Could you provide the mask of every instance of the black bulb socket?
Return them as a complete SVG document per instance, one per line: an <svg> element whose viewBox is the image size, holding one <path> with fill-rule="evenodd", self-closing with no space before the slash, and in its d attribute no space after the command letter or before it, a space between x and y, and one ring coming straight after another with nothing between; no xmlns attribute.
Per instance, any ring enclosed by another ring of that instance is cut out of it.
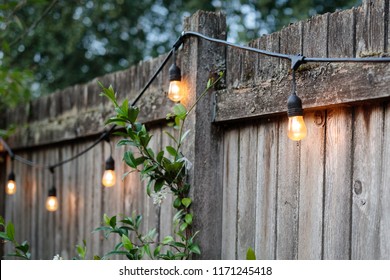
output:
<svg viewBox="0 0 390 280"><path fill-rule="evenodd" d="M290 95L287 102L287 111L288 117L301 116L303 116L302 102L300 98L294 93Z"/></svg>
<svg viewBox="0 0 390 280"><path fill-rule="evenodd" d="M175 64L175 63L171 65L169 69L169 77L170 81L181 81L181 71L179 67Z"/></svg>
<svg viewBox="0 0 390 280"><path fill-rule="evenodd" d="M52 186L50 190L49 188L48 195L49 197L52 196L56 197L56 190L55 186Z"/></svg>
<svg viewBox="0 0 390 280"><path fill-rule="evenodd" d="M11 181L15 181L15 175L13 171L11 171L8 176L8 181L13 180Z"/></svg>
<svg viewBox="0 0 390 280"><path fill-rule="evenodd" d="M106 161L105 164L105 170L115 170L115 162L113 158L112 157L111 155Z"/></svg>

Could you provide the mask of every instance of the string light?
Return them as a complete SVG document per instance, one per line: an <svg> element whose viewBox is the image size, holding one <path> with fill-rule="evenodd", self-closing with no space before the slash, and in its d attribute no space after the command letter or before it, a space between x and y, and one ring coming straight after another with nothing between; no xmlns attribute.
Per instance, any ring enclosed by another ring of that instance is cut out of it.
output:
<svg viewBox="0 0 390 280"><path fill-rule="evenodd" d="M173 101L176 102L180 102L180 101L184 96L183 97L184 94L181 82L181 72L180 68L176 65L176 61L175 48L173 51L173 63L170 67L169 70L169 74L170 82L168 92L168 98Z"/></svg>
<svg viewBox="0 0 390 280"><path fill-rule="evenodd" d="M48 195L46 202L46 209L51 212L53 212L57 210L58 208L58 200L56 194L56 189L54 184L50 190L49 188Z"/></svg>
<svg viewBox="0 0 390 280"><path fill-rule="evenodd" d="M226 46L273 57L290 60L293 72L293 86L295 87L295 72L301 64L313 62L324 63L342 62L351 63L390 63L390 57L340 58L315 58L305 57L301 55L294 55L277 53L251 47L243 46L228 42L224 40L209 37L197 32L189 31L182 33L176 41L168 54L138 95L134 100L130 106L134 106L144 94L170 59L172 55L174 56L173 63L170 68L169 72L173 90L169 90L168 96L175 102L179 102L183 96L183 92L177 89L178 82L182 81L180 68L176 64L176 59L175 52L184 42L187 37L195 37ZM295 88L288 99L287 109L287 113L289 117L289 131L288 135L291 139L296 140L302 139L307 135L307 130L303 120L302 102L296 94ZM0 136L0 142L11 157L22 163L32 167L44 169L58 167L63 165L76 159L90 150L98 144L114 131L116 125L113 125L108 131L104 131L97 140L84 150L69 158L50 166L41 164L31 161L19 156L15 155L6 142ZM115 181L115 174L114 170L115 164L112 155L106 162L106 171L110 171L111 175L107 175L110 182ZM56 198L56 190L54 186L50 189L49 194ZM11 172L8 177L12 179L15 175ZM58 202L56 201L50 205L58 205ZM16 190L16 182L13 189Z"/></svg>
<svg viewBox="0 0 390 280"><path fill-rule="evenodd" d="M302 101L296 94L295 70L292 70L292 92L288 99L287 103L288 125L288 136L291 140L295 141L299 141L305 138L307 134L307 129L303 117Z"/></svg>
<svg viewBox="0 0 390 280"><path fill-rule="evenodd" d="M55 186L55 178L54 167L50 167L49 169L52 175L52 186L49 190L48 192L48 196L46 200L46 209L51 212L53 212L57 210L58 208L58 203L57 194Z"/></svg>
<svg viewBox="0 0 390 280"><path fill-rule="evenodd" d="M16 192L16 188L15 175L13 171L12 170L8 176L8 181L6 187L6 194L11 195L15 194Z"/></svg>
<svg viewBox="0 0 390 280"><path fill-rule="evenodd" d="M108 159L106 160L105 165L105 170L102 179L102 183L104 187L112 187L115 185L116 181L115 166L115 162L112 156L112 148L108 135L107 136L105 139L108 143L110 147L110 155Z"/></svg>

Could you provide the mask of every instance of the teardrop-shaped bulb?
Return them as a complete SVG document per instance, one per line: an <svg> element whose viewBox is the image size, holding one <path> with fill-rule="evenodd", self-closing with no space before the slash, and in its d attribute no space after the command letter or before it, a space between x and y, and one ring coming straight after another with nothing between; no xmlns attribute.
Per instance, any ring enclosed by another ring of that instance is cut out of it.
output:
<svg viewBox="0 0 390 280"><path fill-rule="evenodd" d="M303 116L292 116L294 117L289 117L288 124L288 137L292 140L297 141L301 140L305 138L307 134L307 129L304 121Z"/></svg>
<svg viewBox="0 0 390 280"><path fill-rule="evenodd" d="M58 208L58 201L56 196L48 196L47 200L46 201L46 209L51 212L56 211Z"/></svg>
<svg viewBox="0 0 390 280"><path fill-rule="evenodd" d="M105 171L102 178L102 182L103 186L107 187L111 187L115 185L116 181L116 177L115 172L114 170L105 170Z"/></svg>
<svg viewBox="0 0 390 280"><path fill-rule="evenodd" d="M6 192L8 195L12 195L16 193L16 184L14 180L8 180L6 188Z"/></svg>
<svg viewBox="0 0 390 280"><path fill-rule="evenodd" d="M183 94L181 86L181 83L182 82L174 80L176 81L171 81L169 86L168 93L168 98L171 100L175 102L179 102L183 97Z"/></svg>

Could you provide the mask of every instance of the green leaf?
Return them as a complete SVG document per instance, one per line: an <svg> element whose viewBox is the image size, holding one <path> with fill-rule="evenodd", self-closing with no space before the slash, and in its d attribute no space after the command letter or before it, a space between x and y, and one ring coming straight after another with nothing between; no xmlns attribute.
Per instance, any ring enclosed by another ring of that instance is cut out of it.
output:
<svg viewBox="0 0 390 280"><path fill-rule="evenodd" d="M162 244L166 245L174 241L174 238L171 236L167 236L163 239Z"/></svg>
<svg viewBox="0 0 390 280"><path fill-rule="evenodd" d="M210 87L212 84L212 79L210 79L212 78L208 79L207 86L205 87L209 88L210 88Z"/></svg>
<svg viewBox="0 0 390 280"><path fill-rule="evenodd" d="M156 257L157 257L161 250L162 246L160 245L156 247L153 254L155 258Z"/></svg>
<svg viewBox="0 0 390 280"><path fill-rule="evenodd" d="M128 118L129 110L128 101L126 98L122 103L121 107L120 107L122 112L123 112L125 117Z"/></svg>
<svg viewBox="0 0 390 280"><path fill-rule="evenodd" d="M122 235L122 242L124 246L125 249L127 250L131 250L133 249L133 245L129 238L125 235Z"/></svg>
<svg viewBox="0 0 390 280"><path fill-rule="evenodd" d="M5 221L3 217L1 215L0 218L0 225L4 226L5 225Z"/></svg>
<svg viewBox="0 0 390 280"><path fill-rule="evenodd" d="M124 156L123 160L124 158L125 163L129 166L133 168L137 168L137 164L133 154L131 151L126 151L128 152L125 152Z"/></svg>
<svg viewBox="0 0 390 280"><path fill-rule="evenodd" d="M110 225L110 219L105 213L103 217L103 218L106 225Z"/></svg>
<svg viewBox="0 0 390 280"><path fill-rule="evenodd" d="M128 117L131 123L135 123L137 119L139 112L140 111L138 107L130 107L128 113Z"/></svg>
<svg viewBox="0 0 390 280"><path fill-rule="evenodd" d="M102 258L103 260L112 255L126 255L129 253L126 251L110 251L109 253L105 254Z"/></svg>
<svg viewBox="0 0 390 280"><path fill-rule="evenodd" d="M182 223L184 224L181 224L179 230L180 228L181 233L182 232L188 227L188 224L186 223Z"/></svg>
<svg viewBox="0 0 390 280"><path fill-rule="evenodd" d="M254 250L250 247L249 247L246 254L246 260L256 260L256 256Z"/></svg>
<svg viewBox="0 0 390 280"><path fill-rule="evenodd" d="M126 119L125 119L118 117L113 117L109 118L109 119L105 121L105 125L107 125L113 123L118 124L116 125L124 126L126 122Z"/></svg>
<svg viewBox="0 0 390 280"><path fill-rule="evenodd" d="M192 253L200 255L201 253L199 246L196 244L192 244L189 248L189 249Z"/></svg>
<svg viewBox="0 0 390 280"><path fill-rule="evenodd" d="M146 188L147 194L149 197L151 194L151 189L152 183L155 181L151 179L148 183Z"/></svg>
<svg viewBox="0 0 390 280"><path fill-rule="evenodd" d="M189 207L192 202L193 201L189 198L183 198L181 201L183 205L187 208Z"/></svg>
<svg viewBox="0 0 390 280"><path fill-rule="evenodd" d="M14 225L10 222L9 221L6 227L6 232L8 237L11 241L14 240L14 233L15 235Z"/></svg>
<svg viewBox="0 0 390 280"><path fill-rule="evenodd" d="M187 224L191 225L193 220L193 218L192 214L186 214L184 219Z"/></svg>
<svg viewBox="0 0 390 280"><path fill-rule="evenodd" d="M116 226L116 216L115 216L111 217L111 218L109 222L109 225L113 228L117 227Z"/></svg>
<svg viewBox="0 0 390 280"><path fill-rule="evenodd" d="M176 104L173 108L173 113L181 119L182 119L186 116L187 110L181 103Z"/></svg>
<svg viewBox="0 0 390 280"><path fill-rule="evenodd" d="M171 146L166 146L166 151L167 149L168 153L175 157L177 156L177 152L176 149Z"/></svg>
<svg viewBox="0 0 390 280"><path fill-rule="evenodd" d="M99 257L101 256L95 255L93 256L93 260L100 260L103 258Z"/></svg>
<svg viewBox="0 0 390 280"><path fill-rule="evenodd" d="M153 259L153 256L151 255L150 246L149 244L145 244L143 247L143 249L149 257L151 259Z"/></svg>
<svg viewBox="0 0 390 280"><path fill-rule="evenodd" d="M180 143L183 143L184 140L188 135L190 131L191 130L188 130L184 133L183 134L180 140Z"/></svg>
<svg viewBox="0 0 390 280"><path fill-rule="evenodd" d="M133 140L125 139L120 139L122 140L118 141L117 146L129 145L133 145L134 143L134 141Z"/></svg>
<svg viewBox="0 0 390 280"><path fill-rule="evenodd" d="M176 209L180 207L181 205L181 199L180 198L176 198L173 204L174 208L176 208Z"/></svg>
<svg viewBox="0 0 390 280"><path fill-rule="evenodd" d="M13 240L9 239L8 235L4 232L0 232L0 239L9 240L7 241L11 241Z"/></svg>
<svg viewBox="0 0 390 280"><path fill-rule="evenodd" d="M161 161L164 155L164 151L163 150L158 153L156 158L157 162L161 164Z"/></svg>
<svg viewBox="0 0 390 280"><path fill-rule="evenodd" d="M157 192L159 192L162 188L164 184L165 180L164 182L164 179L158 179L155 183L154 187L154 191Z"/></svg>

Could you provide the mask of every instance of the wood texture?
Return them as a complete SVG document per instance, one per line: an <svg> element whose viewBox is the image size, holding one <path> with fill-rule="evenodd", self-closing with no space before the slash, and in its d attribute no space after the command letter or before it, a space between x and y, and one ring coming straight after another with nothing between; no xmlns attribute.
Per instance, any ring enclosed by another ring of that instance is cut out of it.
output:
<svg viewBox="0 0 390 280"><path fill-rule="evenodd" d="M351 198L352 144L352 113L350 109L346 108L328 110L327 115L326 138L325 180L324 207L323 259L350 259L351 243L350 239L351 231Z"/></svg>
<svg viewBox="0 0 390 280"><path fill-rule="evenodd" d="M246 259L246 253L249 247L255 249L256 223L256 191L257 181L256 183L257 176L255 176L257 172L257 125L251 125L240 129L239 144L240 151L238 168L240 171L238 180L237 203L237 259Z"/></svg>
<svg viewBox="0 0 390 280"><path fill-rule="evenodd" d="M256 221L255 225L256 229L255 240L255 251L258 259L275 259L276 233L277 197L278 171L278 158L279 136L279 118L263 121L258 125L257 146L257 165L256 208Z"/></svg>
<svg viewBox="0 0 390 280"><path fill-rule="evenodd" d="M324 169L325 147L324 139L325 137L325 129L326 115L325 111L317 111L306 113L304 117L308 132L307 137L301 141L300 168L299 212L298 249L298 259L321 259L322 255L323 240L322 239L323 211Z"/></svg>
<svg viewBox="0 0 390 280"><path fill-rule="evenodd" d="M239 163L239 129L233 129L231 130L225 131L224 138L224 158L223 181L223 206L222 229L222 259L236 259L237 257L236 250L237 252L237 203L239 179L239 170L237 167Z"/></svg>
<svg viewBox="0 0 390 280"><path fill-rule="evenodd" d="M353 186L352 223L352 259L378 259L380 256L380 226L381 190L383 139L383 105L376 105L369 108L365 106L357 107L355 111L354 136Z"/></svg>

